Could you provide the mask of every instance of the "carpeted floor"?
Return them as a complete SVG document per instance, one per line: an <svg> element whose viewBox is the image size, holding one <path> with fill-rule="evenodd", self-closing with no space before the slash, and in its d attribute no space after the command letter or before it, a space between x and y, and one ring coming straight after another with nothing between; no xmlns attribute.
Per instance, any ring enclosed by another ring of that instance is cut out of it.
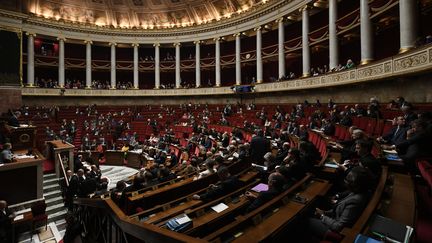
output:
<svg viewBox="0 0 432 243"><path fill-rule="evenodd" d="M45 173L54 172L55 168L54 166L54 162L50 160L45 160L43 163L43 172Z"/></svg>
<svg viewBox="0 0 432 243"><path fill-rule="evenodd" d="M416 187L417 191L417 213L416 230L417 242L422 243L432 243L432 195L428 192L429 188L425 185L422 185L417 183Z"/></svg>

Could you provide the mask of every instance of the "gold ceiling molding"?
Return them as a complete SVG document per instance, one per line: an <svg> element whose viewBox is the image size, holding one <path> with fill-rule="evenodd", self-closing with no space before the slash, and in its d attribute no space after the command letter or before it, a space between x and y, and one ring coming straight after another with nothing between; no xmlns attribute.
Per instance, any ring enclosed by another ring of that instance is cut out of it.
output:
<svg viewBox="0 0 432 243"><path fill-rule="evenodd" d="M267 22L271 22L285 15L295 11L306 3L314 0L299 1L301 0L272 0L261 4L244 13L234 15L229 18L222 19L204 24L181 27L177 28L153 29L134 28L112 28L108 26L100 26L88 24L83 24L76 22L66 21L62 19L48 18L44 18L31 14L27 14L0 9L0 17L12 18L17 20L21 23L14 23L16 26L21 25L25 31L32 30L39 30L45 33L45 30L49 29L49 35L58 31L65 33L67 32L72 33L75 38L82 35L99 35L98 40L102 41L109 36L113 36L125 39L132 37L137 38L156 38L162 42L167 42L162 40L170 37L177 36L183 39L188 39L192 36L202 35L207 37L208 33L225 32L229 32L241 26L246 27L255 21L255 26L258 19L263 18ZM66 1L73 1L71 0L63 0ZM130 42L128 39L126 42Z"/></svg>

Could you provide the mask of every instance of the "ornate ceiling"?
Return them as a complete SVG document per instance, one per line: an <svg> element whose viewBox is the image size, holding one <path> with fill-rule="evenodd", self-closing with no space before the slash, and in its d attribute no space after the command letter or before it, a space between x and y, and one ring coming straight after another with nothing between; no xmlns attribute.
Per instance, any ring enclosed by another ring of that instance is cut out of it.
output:
<svg viewBox="0 0 432 243"><path fill-rule="evenodd" d="M27 0L23 1L17 0L0 0L0 8L6 9L58 20L62 20L87 24L94 24L100 26L109 26L117 28L130 28L134 27L147 28L167 28L185 26L196 25L226 18L246 12L251 11L254 7L264 4L269 0L205 0L201 1L191 0Z"/></svg>

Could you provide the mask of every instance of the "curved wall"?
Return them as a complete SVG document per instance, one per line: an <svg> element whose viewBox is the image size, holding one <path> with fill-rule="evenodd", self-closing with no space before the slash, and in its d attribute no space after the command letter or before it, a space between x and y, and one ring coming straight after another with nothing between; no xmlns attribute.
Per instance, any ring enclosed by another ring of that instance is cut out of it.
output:
<svg viewBox="0 0 432 243"><path fill-rule="evenodd" d="M23 104L32 106L35 105L39 106L56 105L62 106L75 105L85 106L90 104L107 105L143 105L150 104L154 105L165 104L176 105L190 102L204 104L218 104L235 103L240 102L245 103L254 102L258 104L293 103L302 102L306 99L311 103L318 99L324 103L330 98L334 99L336 102L349 103L367 103L371 97L377 97L383 104L399 96L403 96L407 100L414 103L432 103L432 81L432 74L424 74L407 77L402 77L391 79L373 81L369 82L330 87L301 90L286 91L267 93L257 93L240 95L236 94L232 94L184 96L122 96L112 97L102 96L98 97L92 96L37 96L22 96Z"/></svg>

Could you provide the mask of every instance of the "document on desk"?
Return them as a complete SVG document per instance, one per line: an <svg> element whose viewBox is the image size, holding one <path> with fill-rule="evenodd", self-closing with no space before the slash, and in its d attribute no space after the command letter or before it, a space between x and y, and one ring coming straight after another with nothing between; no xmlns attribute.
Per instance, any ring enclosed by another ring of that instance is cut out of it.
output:
<svg viewBox="0 0 432 243"><path fill-rule="evenodd" d="M24 219L24 215L22 213L21 215L17 215L14 219L14 221L16 221Z"/></svg>
<svg viewBox="0 0 432 243"><path fill-rule="evenodd" d="M263 183L261 183L257 185L250 190L252 190L259 193L259 192L264 191L268 191L268 185Z"/></svg>
<svg viewBox="0 0 432 243"><path fill-rule="evenodd" d="M397 151L395 150L383 150L384 153L391 154L397 154Z"/></svg>
<svg viewBox="0 0 432 243"><path fill-rule="evenodd" d="M218 213L219 213L227 209L228 207L227 205L223 203L220 203L216 205L211 208Z"/></svg>
<svg viewBox="0 0 432 243"><path fill-rule="evenodd" d="M183 215L182 216L177 218L176 220L179 225L181 225L185 223L189 222L192 220L185 214Z"/></svg>
<svg viewBox="0 0 432 243"><path fill-rule="evenodd" d="M338 168L338 165L334 163L325 163L324 166L330 168L336 168L334 169Z"/></svg>

